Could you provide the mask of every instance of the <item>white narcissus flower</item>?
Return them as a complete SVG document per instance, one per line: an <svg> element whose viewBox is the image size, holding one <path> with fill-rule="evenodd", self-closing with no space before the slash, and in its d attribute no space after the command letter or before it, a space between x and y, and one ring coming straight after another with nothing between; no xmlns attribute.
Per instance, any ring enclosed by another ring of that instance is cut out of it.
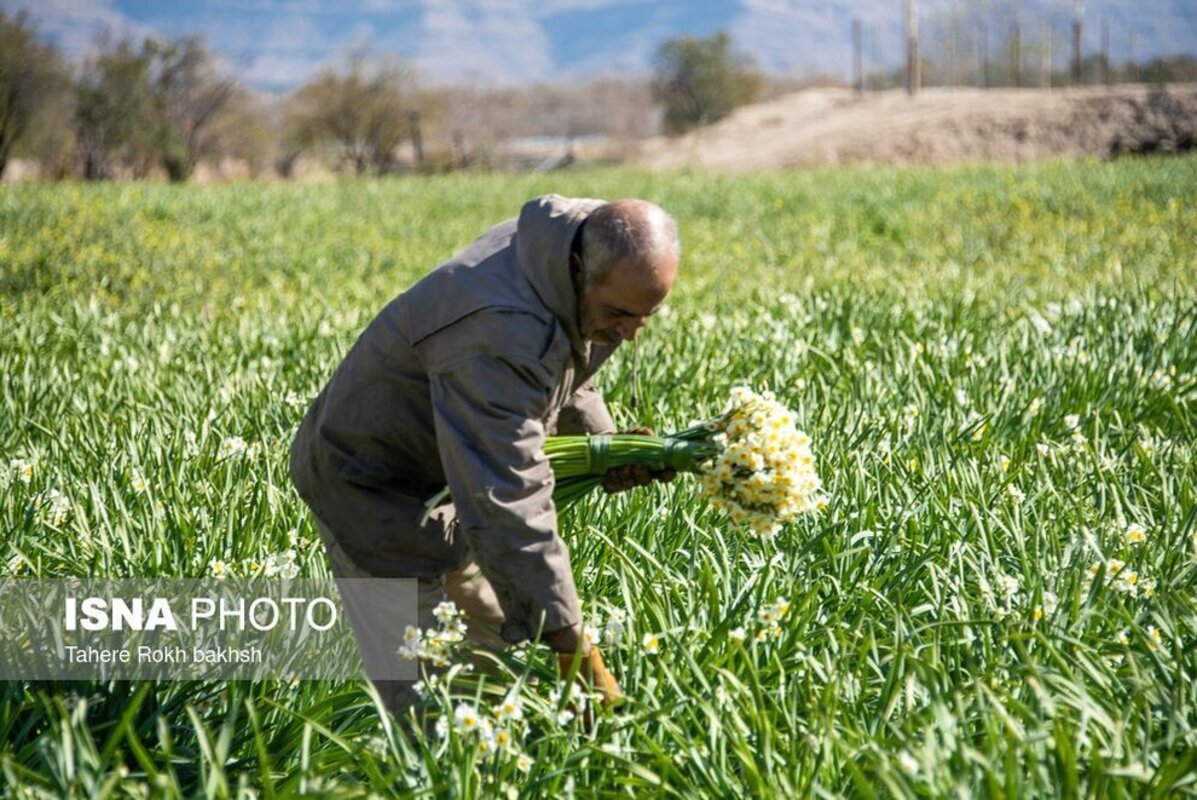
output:
<svg viewBox="0 0 1197 800"><path fill-rule="evenodd" d="M10 461L10 466L17 477L22 483L27 484L31 483L33 472L33 463L19 459L14 459Z"/></svg>
<svg viewBox="0 0 1197 800"><path fill-rule="evenodd" d="M443 601L436 606L433 611L433 615L436 620L443 625L448 625L456 620L459 612L454 602L450 601Z"/></svg>
<svg viewBox="0 0 1197 800"><path fill-rule="evenodd" d="M658 655L660 648L660 643L659 638L656 634L650 633L646 633L642 640L642 646L645 652L650 655Z"/></svg>
<svg viewBox="0 0 1197 800"><path fill-rule="evenodd" d="M71 508L71 504L69 498L58 490L53 488L34 499L34 506L39 509L45 509L48 513L50 524L54 526L62 524L68 516Z"/></svg>
<svg viewBox="0 0 1197 800"><path fill-rule="evenodd" d="M1156 650L1162 642L1162 636L1160 630L1155 626L1150 626L1147 630L1147 645L1150 650Z"/></svg>
<svg viewBox="0 0 1197 800"><path fill-rule="evenodd" d="M510 731L505 728L494 728L492 737L490 737L495 747L501 751L510 751L514 744L514 739Z"/></svg>
<svg viewBox="0 0 1197 800"><path fill-rule="evenodd" d="M460 732L472 733L478 731L481 727L481 719L472 705L461 703L455 708L454 715L455 726Z"/></svg>
<svg viewBox="0 0 1197 800"><path fill-rule="evenodd" d="M1137 595L1140 581L1140 576L1138 572L1133 570L1126 570L1121 573L1120 578L1115 587L1118 590L1133 596Z"/></svg>
<svg viewBox="0 0 1197 800"><path fill-rule="evenodd" d="M518 720L523 716L521 699L517 693L513 691L501 702L495 706L494 712L497 719L501 721Z"/></svg>

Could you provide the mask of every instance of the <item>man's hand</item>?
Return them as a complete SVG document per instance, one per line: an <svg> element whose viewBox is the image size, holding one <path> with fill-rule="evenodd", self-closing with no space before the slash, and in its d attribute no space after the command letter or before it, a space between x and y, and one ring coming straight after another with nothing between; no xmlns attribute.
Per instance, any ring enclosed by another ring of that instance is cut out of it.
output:
<svg viewBox="0 0 1197 800"><path fill-rule="evenodd" d="M591 645L585 655L569 653L557 653L559 676L564 680L568 679L577 664L575 679L581 682L586 690L596 692L600 697L599 704L605 708L614 708L624 701L625 697L613 674L607 669L597 646Z"/></svg>
<svg viewBox="0 0 1197 800"><path fill-rule="evenodd" d="M583 640L582 624L574 624L574 625L549 632L545 632L542 636L542 640L552 649L560 654L573 654L580 651L584 656L589 652L590 646L589 639Z"/></svg>
<svg viewBox="0 0 1197 800"><path fill-rule="evenodd" d="M676 471L671 469L652 471L644 464L632 464L613 468L607 471L602 482L602 489L609 494L625 491L640 486L648 485L655 480L664 483L672 481L676 475ZM651 428L643 427L636 427L619 433L649 436L656 435Z"/></svg>
<svg viewBox="0 0 1197 800"><path fill-rule="evenodd" d="M624 695L615 678L606 667L599 650L582 632L582 625L575 625L544 634L543 639L557 654L559 676L564 680L568 678L577 664L575 677L588 690L601 694L600 704L604 707L615 707L624 701Z"/></svg>

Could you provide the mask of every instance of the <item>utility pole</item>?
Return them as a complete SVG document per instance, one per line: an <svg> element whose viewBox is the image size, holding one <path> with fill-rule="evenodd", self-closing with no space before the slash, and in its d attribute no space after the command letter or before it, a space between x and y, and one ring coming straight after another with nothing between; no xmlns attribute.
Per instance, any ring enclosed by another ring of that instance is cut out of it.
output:
<svg viewBox="0 0 1197 800"><path fill-rule="evenodd" d="M1133 82L1139 82L1139 66L1136 57L1136 33L1131 30L1129 42L1129 60L1130 80Z"/></svg>
<svg viewBox="0 0 1197 800"><path fill-rule="evenodd" d="M905 0L905 24L907 45L906 86L908 95L913 96L917 94L921 87L921 71L919 59L919 34L917 0Z"/></svg>
<svg viewBox="0 0 1197 800"><path fill-rule="evenodd" d="M989 88L989 72L988 39L987 28L983 23L978 26L978 50L979 72L979 85L983 88Z"/></svg>
<svg viewBox="0 0 1197 800"><path fill-rule="evenodd" d="M1010 56L1015 88L1022 88L1022 58L1021 35L1021 27L1019 17L1019 5L1018 0L1014 0L1014 14L1012 34L1012 51Z"/></svg>
<svg viewBox="0 0 1197 800"><path fill-rule="evenodd" d="M1011 58L1015 88L1022 88L1022 59L1021 36L1021 28L1017 18L1014 23L1012 35L1012 49Z"/></svg>
<svg viewBox="0 0 1197 800"><path fill-rule="evenodd" d="M1083 12L1083 0L1076 0L1072 28L1072 82L1074 86L1081 86L1083 82L1083 67L1081 51L1082 34L1083 26L1082 20Z"/></svg>
<svg viewBox="0 0 1197 800"><path fill-rule="evenodd" d="M1041 87L1050 90L1052 82L1052 28L1049 21L1045 26L1045 37L1042 66L1041 69Z"/></svg>
<svg viewBox="0 0 1197 800"><path fill-rule="evenodd" d="M863 57L863 39L862 24L859 18L853 18L852 25L853 57L853 83L857 97L863 96L864 88Z"/></svg>
<svg viewBox="0 0 1197 800"><path fill-rule="evenodd" d="M873 78L873 90L883 90L887 89L884 68L880 39L878 35L876 26L872 26L870 39L871 43L871 74Z"/></svg>
<svg viewBox="0 0 1197 800"><path fill-rule="evenodd" d="M949 50L949 78L948 82L950 87L955 88L957 84L957 33L958 29L956 19L953 18L950 29Z"/></svg>
<svg viewBox="0 0 1197 800"><path fill-rule="evenodd" d="M1101 23L1102 29L1102 70L1103 84L1108 87L1110 84L1110 65L1109 42L1109 28L1108 21L1103 18Z"/></svg>

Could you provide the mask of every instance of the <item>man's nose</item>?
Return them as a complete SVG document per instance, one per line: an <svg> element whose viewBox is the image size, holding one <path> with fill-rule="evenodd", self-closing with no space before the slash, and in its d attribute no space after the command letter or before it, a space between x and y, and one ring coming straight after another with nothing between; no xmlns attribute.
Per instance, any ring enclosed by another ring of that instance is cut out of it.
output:
<svg viewBox="0 0 1197 800"><path fill-rule="evenodd" d="M640 330L649 322L647 317L629 318L617 327L621 339L631 341L635 340Z"/></svg>

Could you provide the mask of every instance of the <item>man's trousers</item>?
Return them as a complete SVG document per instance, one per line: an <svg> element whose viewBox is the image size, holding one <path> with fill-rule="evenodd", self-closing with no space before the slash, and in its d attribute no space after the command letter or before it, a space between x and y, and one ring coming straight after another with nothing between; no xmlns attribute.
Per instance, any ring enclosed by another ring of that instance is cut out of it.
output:
<svg viewBox="0 0 1197 800"><path fill-rule="evenodd" d="M443 601L452 600L460 611L464 612L468 638L473 645L496 650L503 650L509 645L497 634L505 618L492 587L472 557L463 568L437 577L418 579L418 625L423 630L439 627L432 611ZM391 613L356 602L358 593L342 592L345 611L360 646L366 636L380 636L387 642L403 642L404 620L410 620L410 609L398 609ZM390 577L377 575L351 558L338 543L336 535L319 518L315 518L317 530L322 540L336 579ZM414 681L372 680L386 706L398 719L420 700ZM439 508L435 524L452 524L451 506ZM424 671L429 673L431 665L423 664ZM393 658L403 658L396 653Z"/></svg>

